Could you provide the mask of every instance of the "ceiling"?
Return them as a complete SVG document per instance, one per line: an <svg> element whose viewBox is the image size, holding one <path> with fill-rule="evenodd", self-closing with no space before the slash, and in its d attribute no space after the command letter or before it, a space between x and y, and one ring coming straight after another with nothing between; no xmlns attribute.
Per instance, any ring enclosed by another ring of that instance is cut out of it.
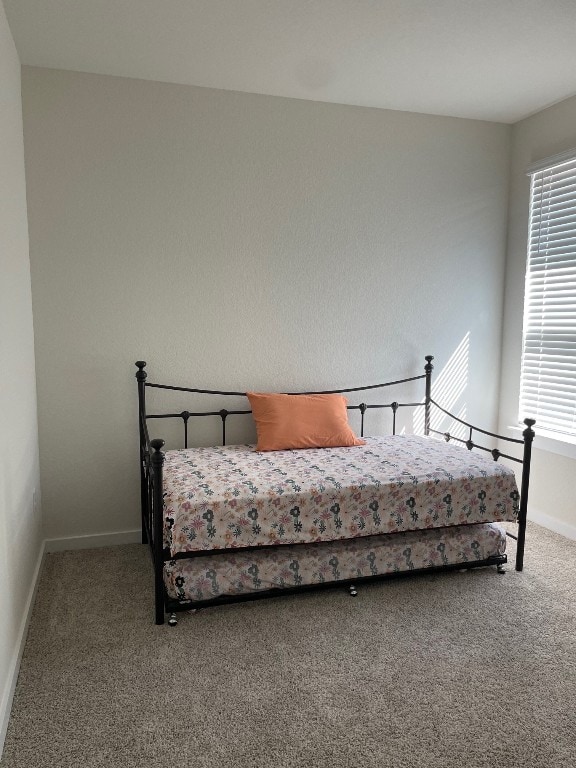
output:
<svg viewBox="0 0 576 768"><path fill-rule="evenodd" d="M576 93L576 0L304 0L3 0L22 64L339 103L506 122L514 122Z"/></svg>

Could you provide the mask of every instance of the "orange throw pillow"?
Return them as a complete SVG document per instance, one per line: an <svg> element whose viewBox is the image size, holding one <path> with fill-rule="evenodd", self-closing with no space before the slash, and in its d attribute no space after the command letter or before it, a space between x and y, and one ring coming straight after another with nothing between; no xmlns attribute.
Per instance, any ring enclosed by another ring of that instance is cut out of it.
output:
<svg viewBox="0 0 576 768"><path fill-rule="evenodd" d="M344 447L364 445L365 441L359 440L349 426L346 406L347 402L344 396L335 394L319 395L289 395L285 394L248 392L247 396L250 402L256 425L258 440L256 451L267 451L327 447Z"/></svg>

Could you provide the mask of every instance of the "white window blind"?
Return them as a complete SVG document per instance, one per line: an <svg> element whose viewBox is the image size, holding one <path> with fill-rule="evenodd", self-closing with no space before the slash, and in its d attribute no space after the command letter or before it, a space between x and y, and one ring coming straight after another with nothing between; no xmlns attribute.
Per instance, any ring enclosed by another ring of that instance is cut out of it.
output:
<svg viewBox="0 0 576 768"><path fill-rule="evenodd" d="M576 438L576 152L571 157L544 168L531 172L531 205L524 317L523 352L521 375L520 418L535 417L538 427Z"/></svg>

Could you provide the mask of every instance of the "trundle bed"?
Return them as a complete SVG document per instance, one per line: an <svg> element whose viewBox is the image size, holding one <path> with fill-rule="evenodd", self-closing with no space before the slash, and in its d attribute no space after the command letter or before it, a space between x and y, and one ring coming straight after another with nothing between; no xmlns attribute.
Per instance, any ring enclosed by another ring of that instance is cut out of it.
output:
<svg viewBox="0 0 576 768"><path fill-rule="evenodd" d="M144 361L137 362L139 411L142 541L150 545L155 575L155 622L162 625L168 612L170 625L176 623L176 611L344 584L354 596L358 582L406 574L495 565L501 573L506 562L506 535L517 538L516 570L522 571L531 452L534 420L526 419L522 440L498 435L471 425L442 408L431 396L432 356L427 356L423 375L377 385L313 393L296 393L298 397L352 395L422 380L426 386L423 402L344 405L345 410L360 412L360 439L344 447L256 451L253 445L226 445L227 417L250 418L250 408L152 413L146 412L146 389L152 388L219 397L245 397L245 393L176 387L148 382ZM189 419L208 416L221 419L222 446L188 448ZM162 451L164 440L149 437L149 422L156 419L181 419L184 429L184 449ZM392 435L364 438L364 418L370 409L391 409ZM424 409L424 436L396 433L396 416L399 408ZM466 431L467 439L431 428L431 408L437 408ZM475 442L475 435L523 445L522 459ZM500 457L523 464L520 494L512 470L497 462ZM518 536L506 531L498 523L518 523Z"/></svg>

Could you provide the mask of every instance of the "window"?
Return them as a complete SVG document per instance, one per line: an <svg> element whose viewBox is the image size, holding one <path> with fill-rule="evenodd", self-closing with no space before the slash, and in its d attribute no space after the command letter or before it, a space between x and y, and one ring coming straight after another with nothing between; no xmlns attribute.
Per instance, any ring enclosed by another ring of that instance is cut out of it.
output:
<svg viewBox="0 0 576 768"><path fill-rule="evenodd" d="M527 417L536 418L538 428L555 433L560 438L576 439L576 152L549 159L530 170L531 182L531 200L526 283L520 401L520 419Z"/></svg>

